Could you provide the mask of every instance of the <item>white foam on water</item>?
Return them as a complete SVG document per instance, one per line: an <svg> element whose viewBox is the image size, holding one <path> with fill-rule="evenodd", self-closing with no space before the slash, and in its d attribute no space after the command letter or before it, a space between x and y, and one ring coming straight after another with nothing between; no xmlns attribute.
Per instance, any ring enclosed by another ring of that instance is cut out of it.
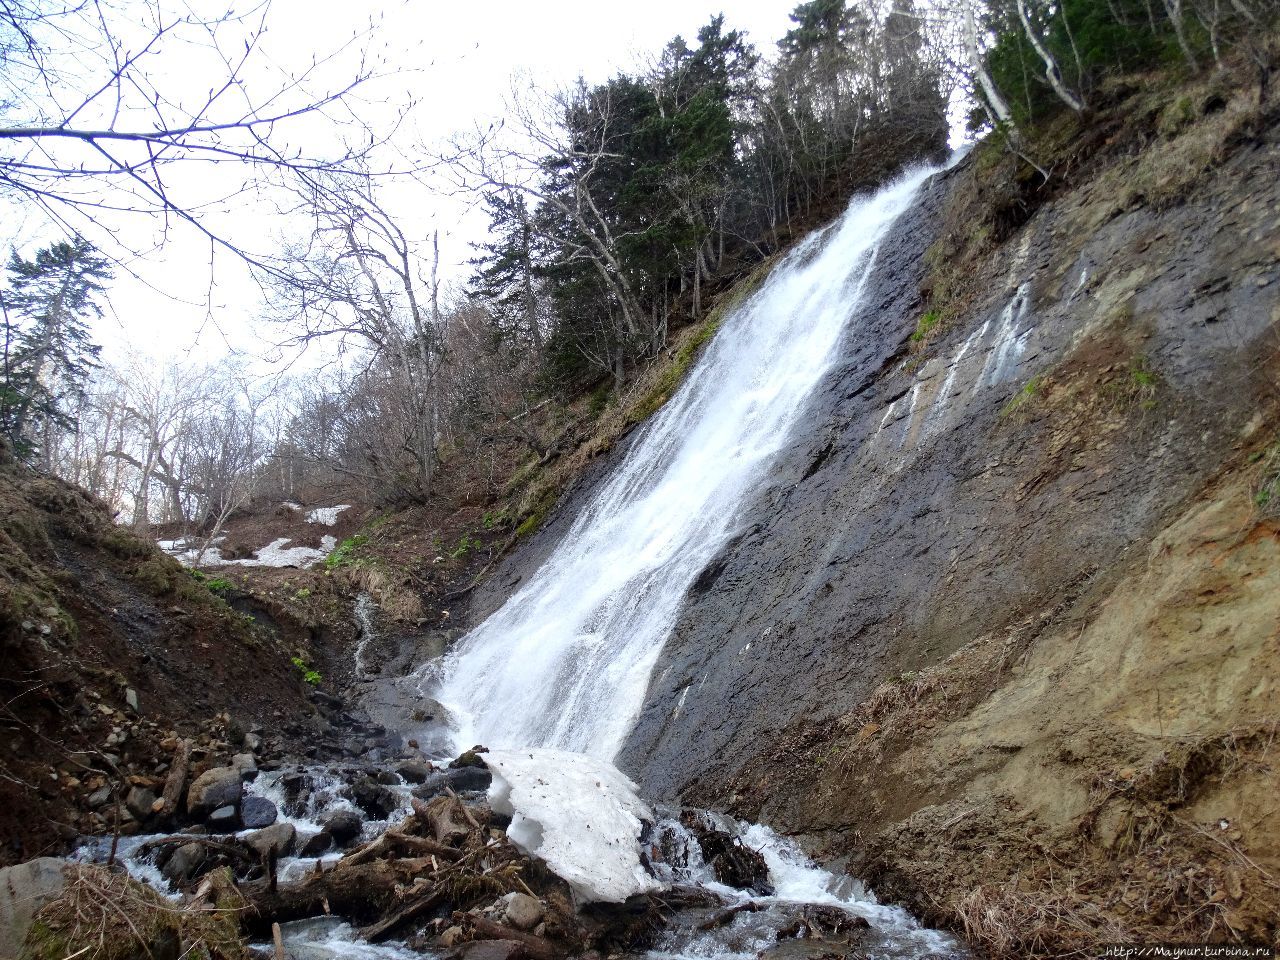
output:
<svg viewBox="0 0 1280 960"><path fill-rule="evenodd" d="M622 464L578 518L549 559L502 608L464 638L446 664L434 695L455 717L459 749L479 742L491 747L547 746L612 760L635 720L655 661L669 633L689 584L744 520L740 511L801 414L812 392L831 367L851 321L858 316L877 249L933 169L917 169L873 195L857 198L838 222L805 240L747 301L733 310L680 389L648 424Z"/></svg>

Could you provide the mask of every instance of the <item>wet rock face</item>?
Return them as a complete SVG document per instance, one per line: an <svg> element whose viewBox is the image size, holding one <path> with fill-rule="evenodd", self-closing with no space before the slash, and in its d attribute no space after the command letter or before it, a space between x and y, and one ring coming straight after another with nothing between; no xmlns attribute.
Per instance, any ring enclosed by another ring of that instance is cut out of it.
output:
<svg viewBox="0 0 1280 960"><path fill-rule="evenodd" d="M946 333L916 353L908 341L924 308L917 293L948 181L964 171L944 175L896 225L894 238L881 249L861 316L851 321L841 361L816 393L804 424L777 459L761 492L743 508L744 528L695 583L656 666L642 712L618 761L650 797L711 805L730 801L732 775L794 723L818 727L862 704L880 683L933 665L978 636L1011 629L1031 614L1063 606L1142 549L1163 523L1225 461L1265 403L1266 384L1244 357L1272 355L1280 241L1273 212L1280 194L1262 151L1240 154L1186 206L1158 214L1142 208L1114 216L1107 197L1088 196L1046 206L990 259L981 305L967 317L945 318Z"/></svg>

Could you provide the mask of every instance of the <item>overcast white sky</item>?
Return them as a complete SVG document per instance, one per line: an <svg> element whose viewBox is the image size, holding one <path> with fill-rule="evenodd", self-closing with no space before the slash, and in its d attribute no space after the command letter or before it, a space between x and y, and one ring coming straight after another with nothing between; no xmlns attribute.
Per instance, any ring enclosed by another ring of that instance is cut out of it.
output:
<svg viewBox="0 0 1280 960"><path fill-rule="evenodd" d="M388 61L404 70L374 89L389 104L416 97L415 129L403 131L404 145L416 138L439 142L454 132L499 116L513 76L526 74L543 85L569 83L580 74L593 81L629 67L679 33L692 43L697 29L716 13L724 12L729 26L747 31L761 53L769 54L787 28L794 0L737 0L731 5L711 0L645 0L639 3L605 3L571 0L557 2L386 0L368 4L327 0L275 0L266 48L278 61L297 61L338 46L372 16L383 18L379 38ZM261 295L242 269L221 258L209 288L209 245L189 233L175 232L163 248L133 265L143 283L121 274L111 288L114 316L106 318L97 330L111 360L132 348L154 356L210 359L232 348L260 356L273 332L254 328ZM445 274L459 277L485 222L478 213L468 217L459 203L421 188L398 187L394 195L395 210L406 227L422 238L438 227ZM254 198L237 221L241 236L253 244L268 244L288 226L268 198ZM169 56L162 69L183 72L182 82L205 83L177 57ZM137 245L146 246L147 227L122 220L116 228L123 239L130 230L139 230Z"/></svg>

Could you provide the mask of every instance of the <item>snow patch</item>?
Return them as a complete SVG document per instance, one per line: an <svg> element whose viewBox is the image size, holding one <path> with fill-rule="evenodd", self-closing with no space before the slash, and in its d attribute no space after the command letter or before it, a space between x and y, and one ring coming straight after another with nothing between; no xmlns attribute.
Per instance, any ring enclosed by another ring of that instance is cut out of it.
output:
<svg viewBox="0 0 1280 960"><path fill-rule="evenodd" d="M487 797L493 810L513 817L506 835L523 853L540 858L585 901L622 902L632 895L667 889L669 885L652 876L641 864L639 838L644 822L654 822L653 811L636 793L636 785L609 762L571 752L541 748L525 750L497 750L481 755L494 777Z"/></svg>
<svg viewBox="0 0 1280 960"><path fill-rule="evenodd" d="M255 551L257 558L243 559L225 559L216 545L205 550L201 562L202 567L232 566L293 568L305 568L323 560L337 545L336 536L326 535L321 538L321 546L317 548L301 546L289 547L290 538L280 538ZM177 540L173 541L157 541L157 545L164 551L186 566L193 566L200 552L198 543L194 541ZM220 543L224 538L219 537L214 543Z"/></svg>
<svg viewBox="0 0 1280 960"><path fill-rule="evenodd" d="M307 522L332 526L336 523L340 513L351 508L351 505L339 505L335 506L316 508L309 511L306 515Z"/></svg>

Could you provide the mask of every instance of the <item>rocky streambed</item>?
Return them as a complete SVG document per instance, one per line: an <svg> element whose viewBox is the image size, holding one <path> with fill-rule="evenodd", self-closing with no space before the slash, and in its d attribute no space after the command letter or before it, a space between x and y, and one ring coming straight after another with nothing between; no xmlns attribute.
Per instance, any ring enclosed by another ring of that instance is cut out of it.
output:
<svg viewBox="0 0 1280 960"><path fill-rule="evenodd" d="M282 753L274 739L250 730L220 762L180 740L155 787L133 787L123 801L122 831L87 839L67 862L50 858L5 871L4 886L23 907L12 924L0 909L0 955L60 959L87 945L94 957L285 956L298 960L447 956L480 960L551 960L570 956L727 957L957 957L965 954L948 936L920 927L906 912L880 904L852 878L834 876L811 863L794 843L765 829L701 810L652 807L634 795L634 785L606 763L552 751L491 754L480 746L455 757L441 756L445 736L433 708L405 714L412 737L376 723L357 703L317 691L315 733L301 755ZM409 689L384 675L356 685L380 720L393 715Z"/></svg>

